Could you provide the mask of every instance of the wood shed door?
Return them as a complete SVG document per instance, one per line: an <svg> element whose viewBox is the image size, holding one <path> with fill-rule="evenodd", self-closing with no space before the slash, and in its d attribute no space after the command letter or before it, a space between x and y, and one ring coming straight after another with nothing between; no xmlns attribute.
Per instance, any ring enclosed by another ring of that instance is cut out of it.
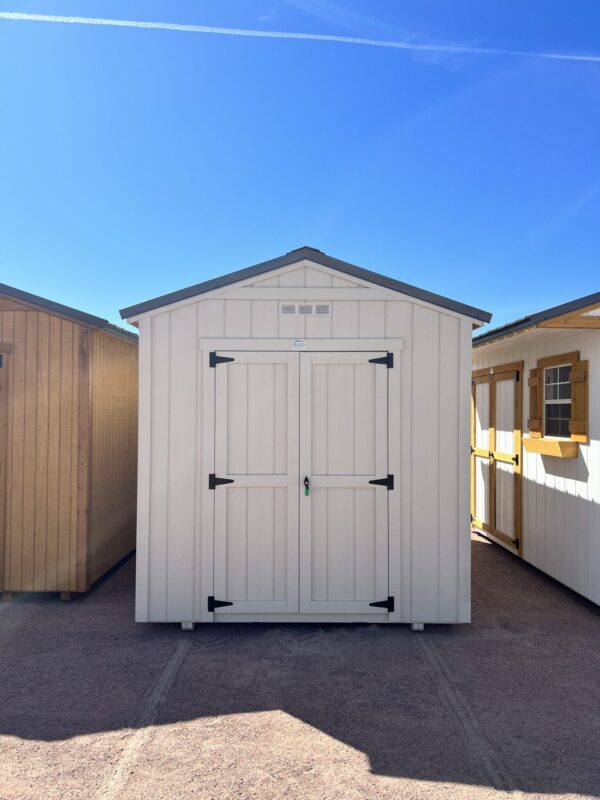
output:
<svg viewBox="0 0 600 800"><path fill-rule="evenodd" d="M521 499L522 417L522 362L477 371L472 380L472 522L475 527L489 534L518 552L522 552Z"/></svg>
<svg viewBox="0 0 600 800"><path fill-rule="evenodd" d="M6 489L8 465L7 460L7 425L8 403L8 359L5 353L0 352L0 592L4 587L5 550L6 534Z"/></svg>
<svg viewBox="0 0 600 800"><path fill-rule="evenodd" d="M385 353L375 352L329 353L301 353L300 361L300 481L309 480L309 494L300 486L300 611L310 613L382 613L382 608L371 604L388 600L388 487L370 481L388 479L387 424L388 372ZM380 363L371 363L371 359L378 359Z"/></svg>
<svg viewBox="0 0 600 800"><path fill-rule="evenodd" d="M270 352L224 352L217 355L224 360L216 364L215 429L215 481L227 481L215 485L214 576L214 601L232 604L214 608L220 613L259 613L298 611L298 530L299 354Z"/></svg>
<svg viewBox="0 0 600 800"><path fill-rule="evenodd" d="M492 461L491 510L491 534L507 545L519 551L522 549L520 515L521 481L521 370L511 370L496 373L491 377L492 397L492 425L490 431L490 448Z"/></svg>
<svg viewBox="0 0 600 800"><path fill-rule="evenodd" d="M489 374L472 378L472 425L471 466L471 515L473 526L486 532L490 532L490 506L491 466L490 443L490 387L491 383Z"/></svg>

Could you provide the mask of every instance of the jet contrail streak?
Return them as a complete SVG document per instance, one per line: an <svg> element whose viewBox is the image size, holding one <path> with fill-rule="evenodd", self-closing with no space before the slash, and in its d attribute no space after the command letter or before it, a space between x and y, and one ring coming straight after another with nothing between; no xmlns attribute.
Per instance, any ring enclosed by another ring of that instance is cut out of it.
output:
<svg viewBox="0 0 600 800"><path fill-rule="evenodd" d="M0 20L41 22L150 29L256 38L285 39L304 40L389 48L409 51L431 53L484 55L521 57L552 60L600 63L600 55L583 55L548 52L538 52L448 44L444 45L381 40L375 39L324 34L232 28L150 21L48 15L16 12L0 12Z"/></svg>

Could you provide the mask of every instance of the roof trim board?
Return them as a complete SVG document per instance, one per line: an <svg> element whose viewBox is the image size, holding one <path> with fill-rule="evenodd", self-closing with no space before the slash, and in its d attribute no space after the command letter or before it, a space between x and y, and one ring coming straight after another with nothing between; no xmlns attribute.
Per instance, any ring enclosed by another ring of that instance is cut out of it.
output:
<svg viewBox="0 0 600 800"><path fill-rule="evenodd" d="M0 283L0 294L15 300L31 305L72 320L89 327L97 329L114 336L137 342L139 338L137 334L115 325L104 319L56 302L8 285Z"/></svg>
<svg viewBox="0 0 600 800"><path fill-rule="evenodd" d="M473 347L480 347L486 344L532 329L540 328L547 329L600 329L600 318L595 316L589 316L588 312L600 306L600 292L591 294L522 318L482 333L473 338Z"/></svg>
<svg viewBox="0 0 600 800"><path fill-rule="evenodd" d="M365 281L468 317L484 323L490 321L491 314L485 311L410 285L372 271L332 257L314 248L306 246L289 252L283 255L225 275L121 309L120 314L123 319L132 318L150 311L223 288L242 281L250 279L298 262L305 259L357 279Z"/></svg>

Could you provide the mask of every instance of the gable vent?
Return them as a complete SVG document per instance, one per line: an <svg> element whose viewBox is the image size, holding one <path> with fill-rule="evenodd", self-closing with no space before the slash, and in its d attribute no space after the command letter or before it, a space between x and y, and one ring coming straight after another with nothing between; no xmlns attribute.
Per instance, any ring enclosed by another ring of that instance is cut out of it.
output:
<svg viewBox="0 0 600 800"><path fill-rule="evenodd" d="M330 304L326 303L308 304L292 304L282 303L280 306L280 313L283 315L294 315L296 314L305 316L310 315L329 315L331 312Z"/></svg>

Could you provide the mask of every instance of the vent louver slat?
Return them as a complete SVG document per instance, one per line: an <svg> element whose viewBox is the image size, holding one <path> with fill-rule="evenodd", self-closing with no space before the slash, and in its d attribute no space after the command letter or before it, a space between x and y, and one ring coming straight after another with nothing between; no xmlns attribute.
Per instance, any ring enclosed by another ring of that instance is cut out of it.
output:
<svg viewBox="0 0 600 800"><path fill-rule="evenodd" d="M297 314L305 316L316 315L331 315L331 305L328 303L318 303L314 304L302 303L298 304L284 303L280 303L280 314L285 315L293 315Z"/></svg>

